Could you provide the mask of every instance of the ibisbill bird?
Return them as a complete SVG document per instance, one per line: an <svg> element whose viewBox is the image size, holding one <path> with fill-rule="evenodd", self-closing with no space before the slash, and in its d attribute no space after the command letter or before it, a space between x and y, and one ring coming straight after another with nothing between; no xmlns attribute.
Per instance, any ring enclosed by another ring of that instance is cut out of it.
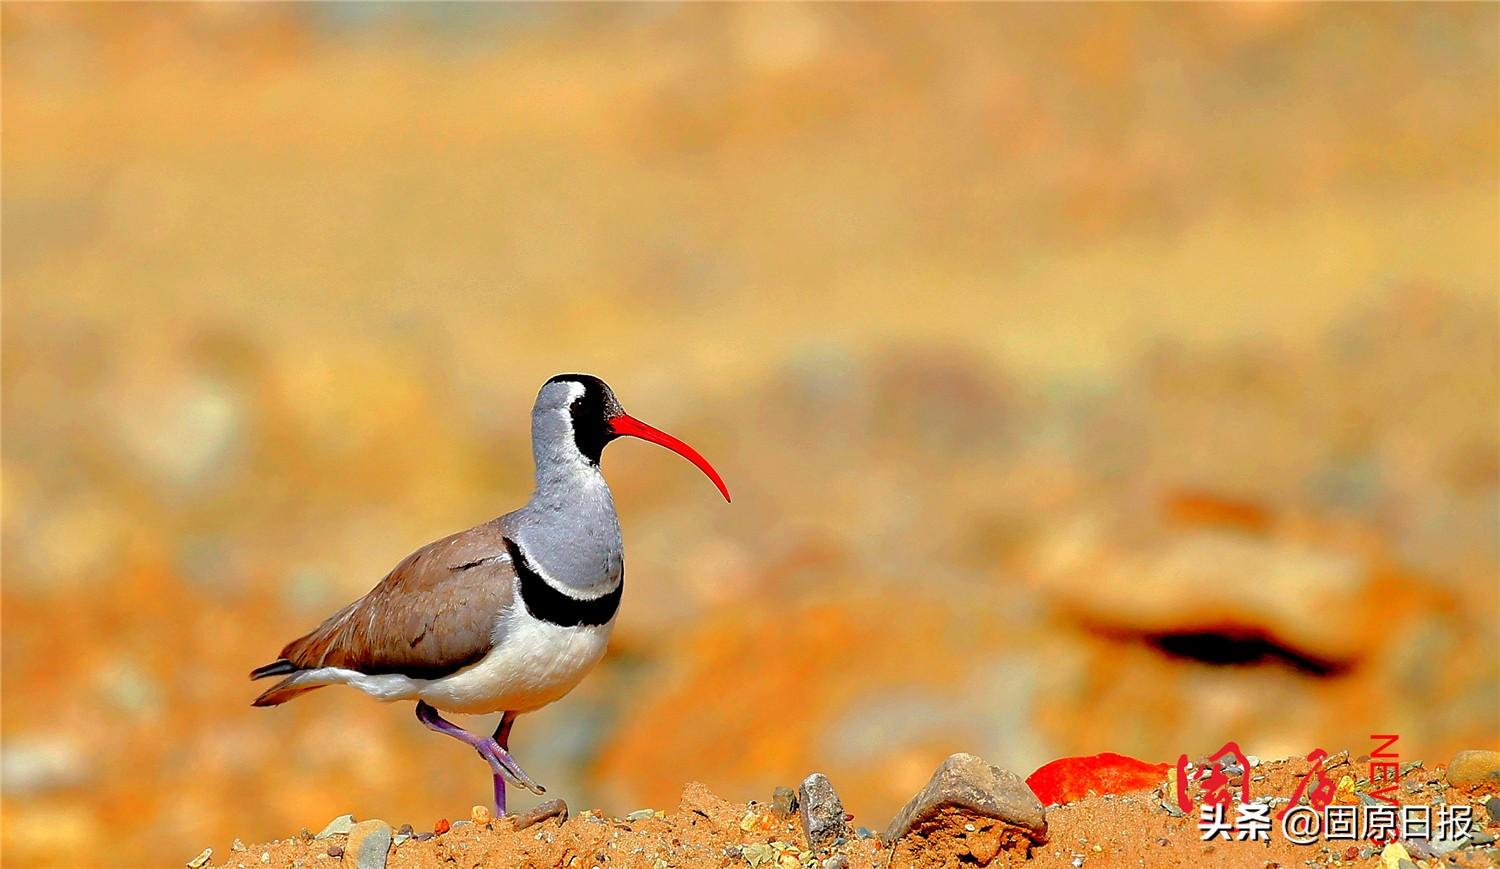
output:
<svg viewBox="0 0 1500 869"><path fill-rule="evenodd" d="M536 487L525 507L418 548L398 563L373 589L282 649L277 660L251 671L251 678L283 677L253 701L254 706L275 706L322 686L349 685L380 701L415 700L417 720L430 729L468 743L491 768L497 815L506 814L506 781L538 794L545 793L510 756L509 735L517 717L555 702L571 691L602 658L621 602L624 575L622 537L612 496L600 469L601 452L613 439L628 436L656 443L682 455L706 474L728 501L730 492L711 464L686 443L626 414L608 385L591 375L562 373L542 386L532 410L532 445ZM470 714L504 713L491 737L473 733L443 718L439 710Z"/></svg>

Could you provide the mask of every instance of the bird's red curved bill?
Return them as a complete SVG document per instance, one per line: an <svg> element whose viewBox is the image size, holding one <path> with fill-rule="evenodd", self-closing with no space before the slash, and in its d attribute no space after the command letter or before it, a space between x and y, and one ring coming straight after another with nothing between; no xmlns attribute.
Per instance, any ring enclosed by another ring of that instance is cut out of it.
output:
<svg viewBox="0 0 1500 869"><path fill-rule="evenodd" d="M632 436L661 445L679 454L697 466L716 486L728 502L731 498L728 489L719 474L705 458L689 445L675 437L628 415L621 414L609 420L609 425L613 433L620 436Z"/></svg>

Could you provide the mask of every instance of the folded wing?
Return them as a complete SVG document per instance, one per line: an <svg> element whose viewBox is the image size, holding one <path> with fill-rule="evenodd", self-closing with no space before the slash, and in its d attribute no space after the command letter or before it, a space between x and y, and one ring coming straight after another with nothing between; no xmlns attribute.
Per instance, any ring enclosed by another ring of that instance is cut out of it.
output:
<svg viewBox="0 0 1500 869"><path fill-rule="evenodd" d="M337 667L369 674L397 673L413 678L436 679L481 660L493 647L499 616L512 600L514 570L497 520L428 544L405 557L371 592L340 610L313 631L285 646L277 661L251 672L252 679L285 674L287 678L257 698L254 705L275 705L316 686L298 687L297 674L324 667Z"/></svg>

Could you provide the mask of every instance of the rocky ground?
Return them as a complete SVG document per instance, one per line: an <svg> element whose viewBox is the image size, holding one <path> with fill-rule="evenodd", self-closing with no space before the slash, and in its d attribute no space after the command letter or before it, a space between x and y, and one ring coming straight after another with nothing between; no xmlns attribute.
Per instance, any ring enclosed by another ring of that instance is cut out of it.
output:
<svg viewBox="0 0 1500 869"><path fill-rule="evenodd" d="M951 755L889 825L875 832L845 811L831 782L819 773L810 774L796 791L779 787L768 802L731 803L696 782L686 785L677 806L669 810L642 809L618 819L590 811L568 817L547 803L527 815L495 820L484 807L475 807L469 819L394 829L386 821L337 817L320 832L248 846L237 841L220 860L207 849L186 864L192 869L209 866L357 867L363 869L463 866L566 867L641 869L708 866L730 869L844 869L1032 864L1041 867L1196 866L1294 867L1299 866L1378 866L1388 869L1500 866L1500 751L1463 751L1445 766L1429 768L1420 761L1402 762L1399 794L1402 804L1472 805L1475 819L1470 835L1461 839L1414 839L1393 843L1321 840L1308 846L1290 843L1274 827L1269 842L1203 841L1194 815L1176 809L1172 768L1157 785L1128 792L1067 794L1060 803L1044 807L1026 782L971 755ZM1312 766L1305 759L1250 763L1252 800L1283 804ZM1368 757L1351 757L1347 751L1330 756L1323 768L1337 785L1333 803L1369 802ZM1229 779L1237 788L1243 771L1232 766ZM1098 777L1106 789L1119 779Z"/></svg>

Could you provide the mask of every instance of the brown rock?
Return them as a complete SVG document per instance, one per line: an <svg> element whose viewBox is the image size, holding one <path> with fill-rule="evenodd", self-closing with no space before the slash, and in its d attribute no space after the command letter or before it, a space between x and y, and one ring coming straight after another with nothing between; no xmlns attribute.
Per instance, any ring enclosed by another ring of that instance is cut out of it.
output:
<svg viewBox="0 0 1500 869"><path fill-rule="evenodd" d="M774 789L771 803L773 814L779 818L786 818L791 816L798 808L796 793L786 786L779 786Z"/></svg>
<svg viewBox="0 0 1500 869"><path fill-rule="evenodd" d="M553 798L539 804L529 811L520 815L514 816L513 826L516 831L524 830L534 825L551 818L557 818L562 822L566 822L571 812L565 801L559 798Z"/></svg>
<svg viewBox="0 0 1500 869"><path fill-rule="evenodd" d="M685 787L679 802L679 810L684 813L693 813L709 820L719 826L736 826L742 813L732 804L716 795L700 782L690 782Z"/></svg>
<svg viewBox="0 0 1500 869"><path fill-rule="evenodd" d="M1448 764L1446 774L1447 781L1452 787L1464 789L1480 785L1494 786L1500 784L1500 751L1486 750L1465 750L1456 754Z"/></svg>
<svg viewBox="0 0 1500 869"><path fill-rule="evenodd" d="M893 846L893 865L937 865L967 862L987 865L1002 853L1016 860L1027 859L1032 845L1046 842L1047 830L1043 806L1020 778L969 754L954 754L945 760L925 787L894 817L884 836Z"/></svg>

